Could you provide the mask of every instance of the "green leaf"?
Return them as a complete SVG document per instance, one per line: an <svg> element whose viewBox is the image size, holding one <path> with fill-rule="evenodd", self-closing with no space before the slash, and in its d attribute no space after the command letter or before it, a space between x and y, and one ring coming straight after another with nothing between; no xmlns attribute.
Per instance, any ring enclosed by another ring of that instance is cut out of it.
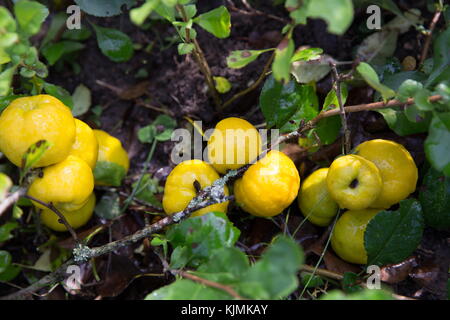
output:
<svg viewBox="0 0 450 320"><path fill-rule="evenodd" d="M91 97L91 92L89 88L82 84L81 84L76 87L76 88L72 96L73 101L74 105L72 111L72 113L74 117L78 117L84 114L88 111L91 106L92 102Z"/></svg>
<svg viewBox="0 0 450 320"><path fill-rule="evenodd" d="M158 141L165 141L170 140L173 131L176 127L177 123L175 119L167 115L163 114L164 115L159 115L152 124L152 125L156 127L157 131L155 138Z"/></svg>
<svg viewBox="0 0 450 320"><path fill-rule="evenodd" d="M64 31L61 37L63 39L77 41L83 41L89 39L92 34L92 33L89 29L84 26L83 25L81 29L76 29L68 30Z"/></svg>
<svg viewBox="0 0 450 320"><path fill-rule="evenodd" d="M298 121L304 116L304 120L309 120L317 114L317 97L310 86L300 85L294 81L291 81L284 85L270 76L265 82L261 92L259 104L268 126L270 129L271 127L282 128L295 114Z"/></svg>
<svg viewBox="0 0 450 320"><path fill-rule="evenodd" d="M142 178L139 190L136 191L135 197L152 205L157 207L162 208L162 204L154 195L163 191L163 187L159 187L159 179L153 178L148 174L144 174L143 178ZM137 181L132 185L133 191L136 187L138 182Z"/></svg>
<svg viewBox="0 0 450 320"><path fill-rule="evenodd" d="M276 49L274 61L272 65L273 76L277 81L281 81L285 83L289 82L290 78L291 64L291 60L293 56L295 47L294 41L291 39L283 39L280 43Z"/></svg>
<svg viewBox="0 0 450 320"><path fill-rule="evenodd" d="M215 87L218 92L222 94L229 92L231 89L231 84L226 78L218 76L214 76L213 78L215 83Z"/></svg>
<svg viewBox="0 0 450 320"><path fill-rule="evenodd" d="M135 24L139 26L143 24L146 19L160 3L160 0L146 0L146 2L141 6L130 10L130 20Z"/></svg>
<svg viewBox="0 0 450 320"><path fill-rule="evenodd" d="M230 55L228 56L226 60L228 68L238 69L243 67L257 59L259 55L266 52L275 50L272 48L268 48L270 49L258 50L242 50L232 51Z"/></svg>
<svg viewBox="0 0 450 320"><path fill-rule="evenodd" d="M10 12L5 7L1 6L0 7L0 29L3 29L8 32L12 32L16 31L16 22Z"/></svg>
<svg viewBox="0 0 450 320"><path fill-rule="evenodd" d="M120 186L124 177L126 176L126 171L124 167L116 163L107 161L97 161L96 165L93 172L96 181L101 182L107 185L116 186Z"/></svg>
<svg viewBox="0 0 450 320"><path fill-rule="evenodd" d="M95 208L95 214L100 217L107 220L111 220L118 217L122 214L120 208L120 202L119 195L113 192L105 193L97 204Z"/></svg>
<svg viewBox="0 0 450 320"><path fill-rule="evenodd" d="M324 282L322 278L316 275L312 276L314 275L307 273L302 273L301 278L301 286L309 288L315 288L324 285Z"/></svg>
<svg viewBox="0 0 450 320"><path fill-rule="evenodd" d="M43 47L41 51L43 55L47 60L50 65L53 65L65 55L74 52L81 50L85 47L82 43L73 41L63 41L55 43L51 43Z"/></svg>
<svg viewBox="0 0 450 320"><path fill-rule="evenodd" d="M293 131L299 128L302 121L308 121L314 118L318 113L318 99L313 85L301 85L298 92L301 98L300 102L297 106L297 110L293 116L280 128L280 133L288 133Z"/></svg>
<svg viewBox="0 0 450 320"><path fill-rule="evenodd" d="M358 65L357 70L367 83L376 90L380 92L382 96L385 101L395 96L395 91L384 85L380 83L377 73L375 71L369 64L363 62Z"/></svg>
<svg viewBox="0 0 450 320"><path fill-rule="evenodd" d="M97 37L97 42L100 49L103 54L108 57L111 61L116 62L123 62L127 61L132 57L134 53L133 44L130 38L124 33L118 30L114 29L97 26L92 24L96 33Z"/></svg>
<svg viewBox="0 0 450 320"><path fill-rule="evenodd" d="M419 197L423 210L424 218L426 224L437 229L444 229L450 227L450 178L443 175L439 172L432 168L430 168L424 177L422 186L420 190Z"/></svg>
<svg viewBox="0 0 450 320"><path fill-rule="evenodd" d="M4 200L9 190L12 186L12 182L10 178L5 174L0 172L0 202ZM0 241L1 243L1 239Z"/></svg>
<svg viewBox="0 0 450 320"><path fill-rule="evenodd" d="M318 59L323 52L323 49L319 48L306 48L308 49L297 50L299 51L295 52L291 60L291 62L300 61L305 61L314 60Z"/></svg>
<svg viewBox="0 0 450 320"><path fill-rule="evenodd" d="M224 247L214 251L209 260L198 267L196 274L202 277L208 278L209 280L216 281L223 283L238 283L241 281L245 281L245 279L241 279L245 273L249 270L250 266L247 256L242 251L235 247Z"/></svg>
<svg viewBox="0 0 450 320"><path fill-rule="evenodd" d="M122 6L124 6L128 9L134 6L135 0L75 0L75 3L80 6L81 10L91 15L99 17L108 17L118 15L122 13Z"/></svg>
<svg viewBox="0 0 450 320"><path fill-rule="evenodd" d="M363 290L361 286L357 284L358 279L358 275L352 272L345 272L342 281L342 285L343 289L346 293L350 293L357 292Z"/></svg>
<svg viewBox="0 0 450 320"><path fill-rule="evenodd" d="M277 237L256 263L242 278L249 282L259 282L269 294L271 299L277 299L285 297L294 291L298 286L298 281L297 274L304 259L303 253L298 244L291 238L282 235Z"/></svg>
<svg viewBox="0 0 450 320"><path fill-rule="evenodd" d="M2 273L8 268L11 263L12 259L11 254L7 251L3 250L0 250L0 273Z"/></svg>
<svg viewBox="0 0 450 320"><path fill-rule="evenodd" d="M393 0L354 0L354 3L356 7L367 7L367 5L375 4L397 15L402 16L403 14L402 12Z"/></svg>
<svg viewBox="0 0 450 320"><path fill-rule="evenodd" d="M169 285L163 287L149 294L145 298L145 300L228 300L233 298L224 291L200 284L200 283L185 279L180 279Z"/></svg>
<svg viewBox="0 0 450 320"><path fill-rule="evenodd" d="M66 13L64 12L60 12L56 14L52 17L52 18L50 26L45 36L40 45L43 47L56 38L61 29L62 28L63 28L66 23L68 17Z"/></svg>
<svg viewBox="0 0 450 320"><path fill-rule="evenodd" d="M447 29L439 34L439 36L434 40L433 45L433 53L434 51L433 60L434 62L432 72L428 80L424 86L429 87L441 81L448 80L450 77L450 49L449 51L450 43L450 27L447 27Z"/></svg>
<svg viewBox="0 0 450 320"><path fill-rule="evenodd" d="M435 108L434 107L433 103L429 102L429 97L431 96L431 92L426 89L419 89L414 96L415 103L414 105L416 106L418 110L423 111L431 111Z"/></svg>
<svg viewBox="0 0 450 320"><path fill-rule="evenodd" d="M407 199L400 202L400 208L396 211L380 211L368 224L364 236L364 243L368 258L368 265L376 264L377 265L382 265L398 263L407 258L417 247L421 241L424 225L421 206L419 202L413 199Z"/></svg>
<svg viewBox="0 0 450 320"><path fill-rule="evenodd" d="M46 93L55 97L62 101L65 105L71 109L73 109L73 105L74 105L72 96L71 95L67 90L59 86L51 84L46 82L44 85L44 89Z"/></svg>
<svg viewBox="0 0 450 320"><path fill-rule="evenodd" d="M322 79L331 71L331 67L327 61L328 55L323 55L318 57L320 58L314 60L306 61L299 60L292 63L291 73L295 78L297 82L302 83L308 83L320 81Z"/></svg>
<svg viewBox="0 0 450 320"><path fill-rule="evenodd" d="M155 126L153 124L149 124L151 125L148 125L139 129L137 134L138 138L141 143L152 143L155 138L156 134L157 131Z"/></svg>
<svg viewBox="0 0 450 320"><path fill-rule="evenodd" d="M225 6L221 6L217 8L205 13L198 16L194 20L194 22L204 29L212 34L218 38L227 38L230 34L231 25L230 16L229 12Z"/></svg>
<svg viewBox="0 0 450 320"><path fill-rule="evenodd" d="M173 225L168 231L166 236L173 247L185 247L189 256L189 265L193 266L197 266L203 262L207 261L213 251L223 247L229 247L233 246L239 237L240 231L236 228L232 224L224 213L216 212L212 212L204 215L187 219L176 225Z"/></svg>
<svg viewBox="0 0 450 320"><path fill-rule="evenodd" d="M450 132L442 121L438 116L434 115L432 121L430 125L428 137L425 141L425 153L427 158L435 169L442 172L447 176L450 176L450 154L448 148L449 143L450 139Z"/></svg>
<svg viewBox="0 0 450 320"><path fill-rule="evenodd" d="M415 122L410 121L403 111L396 108L385 108L376 111L382 114L388 125L395 133L401 136L404 136L419 133L427 132L428 130L431 119L431 115L427 114L426 117Z"/></svg>
<svg viewBox="0 0 450 320"><path fill-rule="evenodd" d="M11 84L13 76L16 70L17 66L12 66L0 73L0 97L3 96L7 95L11 90Z"/></svg>
<svg viewBox="0 0 450 320"><path fill-rule="evenodd" d="M12 280L17 277L21 270L22 270L21 267L11 264L6 268L6 269L4 272L0 273L0 282L8 282Z"/></svg>
<svg viewBox="0 0 450 320"><path fill-rule="evenodd" d="M398 89L397 95L396 98L402 102L406 102L408 98L413 98L417 92L423 88L423 85L419 82L411 79L407 79L402 83Z"/></svg>
<svg viewBox="0 0 450 320"><path fill-rule="evenodd" d="M191 53L194 49L195 47L193 43L179 43L178 46L178 53L179 55L183 55Z"/></svg>
<svg viewBox="0 0 450 320"><path fill-rule="evenodd" d="M33 35L39 32L41 25L49 14L49 10L43 5L36 1L21 0L14 4L14 12L18 23L20 27L25 33L29 35Z"/></svg>
<svg viewBox="0 0 450 320"><path fill-rule="evenodd" d="M21 169L22 176L24 176L42 157L45 153L50 147L51 143L45 140L40 140L30 146L25 153L22 158Z"/></svg>
<svg viewBox="0 0 450 320"><path fill-rule="evenodd" d="M328 24L328 31L331 33L341 35L349 28L353 20L354 11L353 8L352 0L314 0L308 2L307 7L307 16L313 18L320 18L325 20Z"/></svg>
<svg viewBox="0 0 450 320"><path fill-rule="evenodd" d="M19 226L19 224L17 222L13 221L12 222L8 222L1 226L0 227L0 243L3 242L7 241L13 238L12 231L18 228Z"/></svg>

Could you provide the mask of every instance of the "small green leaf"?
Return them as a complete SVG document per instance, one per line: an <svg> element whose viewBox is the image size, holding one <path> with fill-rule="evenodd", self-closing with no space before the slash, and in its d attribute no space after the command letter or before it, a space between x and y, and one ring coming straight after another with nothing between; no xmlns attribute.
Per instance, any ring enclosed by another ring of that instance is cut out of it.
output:
<svg viewBox="0 0 450 320"><path fill-rule="evenodd" d="M226 78L218 76L213 77L213 78L215 82L215 87L218 92L222 94L229 92L231 89L231 84Z"/></svg>
<svg viewBox="0 0 450 320"><path fill-rule="evenodd" d="M50 142L49 142L45 140L40 140L30 146L25 153L22 158L21 169L23 176L40 160L45 153L50 147L51 146Z"/></svg>
<svg viewBox="0 0 450 320"><path fill-rule="evenodd" d="M43 47L56 38L61 29L62 28L63 28L66 23L68 17L66 13L64 12L60 12L56 14L55 14L52 18L50 26L44 38L41 43L41 47Z"/></svg>
<svg viewBox="0 0 450 320"><path fill-rule="evenodd" d="M417 92L423 88L423 85L419 82L412 79L407 79L402 83L398 89L397 96L396 98L402 102L406 102L408 98L413 98Z"/></svg>
<svg viewBox="0 0 450 320"><path fill-rule="evenodd" d="M103 161L98 161L93 171L96 182L101 182L107 185L116 186L121 186L122 181L126 174L125 168L118 164L113 162Z"/></svg>
<svg viewBox="0 0 450 320"><path fill-rule="evenodd" d="M152 143L155 138L156 134L157 131L155 126L153 124L149 124L151 125L148 125L139 129L138 132L138 138L141 143Z"/></svg>
<svg viewBox="0 0 450 320"><path fill-rule="evenodd" d="M447 176L450 176L450 154L448 148L448 141L450 141L450 132L442 121L438 116L434 115L432 121L430 125L428 137L425 141L425 153L427 158L435 169L442 172Z"/></svg>
<svg viewBox="0 0 450 320"><path fill-rule="evenodd" d="M232 51L230 55L229 55L226 60L228 68L238 69L244 67L248 64L254 61L263 53L275 50L272 48L268 48L270 49L258 50L242 50Z"/></svg>
<svg viewBox="0 0 450 320"><path fill-rule="evenodd" d="M431 119L431 115L428 113L424 119L418 119L414 122L410 121L406 115L404 111L400 110L397 108L385 108L376 111L382 114L388 125L394 132L401 136L411 135L411 134L427 132L428 130Z"/></svg>
<svg viewBox="0 0 450 320"><path fill-rule="evenodd" d="M191 53L194 49L195 47L193 43L179 43L178 46L178 53L179 55L183 55Z"/></svg>
<svg viewBox="0 0 450 320"><path fill-rule="evenodd" d="M79 41L83 41L89 39L92 34L92 33L87 27L83 26L82 25L81 29L77 29L67 30L62 34L61 38L66 40Z"/></svg>
<svg viewBox="0 0 450 320"><path fill-rule="evenodd" d="M323 49L319 48L306 48L308 49L297 50L299 51L295 52L291 60L291 62L300 61L305 61L314 60L318 59L323 52Z"/></svg>
<svg viewBox="0 0 450 320"><path fill-rule="evenodd" d="M120 216L121 215L120 204L120 200L118 194L113 192L105 193L97 204L95 208L95 214L100 217L107 220L111 220Z"/></svg>
<svg viewBox="0 0 450 320"><path fill-rule="evenodd" d="M163 114L164 115L159 115L152 124L156 128L157 132L155 138L158 141L166 141L170 139L172 134L173 130L176 127L177 123L175 119L167 115Z"/></svg>
<svg viewBox="0 0 450 320"><path fill-rule="evenodd" d="M1 226L0 227L0 243L3 242L7 241L13 238L12 231L13 231L19 227L19 225L17 222L13 221L12 222L8 222Z"/></svg>
<svg viewBox="0 0 450 320"><path fill-rule="evenodd" d="M309 120L317 114L317 97L311 86L304 85L300 85L294 81L291 81L284 85L270 76L266 81L261 91L259 103L262 112L269 128L281 128L292 118L297 114L296 121L305 120Z"/></svg>
<svg viewBox="0 0 450 320"><path fill-rule="evenodd" d="M357 284L358 279L358 275L352 272L345 272L342 281L342 285L343 289L346 293L350 293L357 292L363 290L361 286Z"/></svg>
<svg viewBox="0 0 450 320"><path fill-rule="evenodd" d="M18 276L22 269L22 268L13 264L10 264L6 269L4 272L0 273L0 282L8 282L12 280Z"/></svg>
<svg viewBox="0 0 450 320"><path fill-rule="evenodd" d="M450 178L443 175L439 172L432 168L430 168L424 177L422 186L420 190L419 197L423 210L426 225L428 225L438 229L444 229L450 227Z"/></svg>
<svg viewBox="0 0 450 320"><path fill-rule="evenodd" d="M9 190L12 186L12 182L10 178L5 174L0 172L0 202L4 200ZM0 241L1 243L1 239Z"/></svg>
<svg viewBox="0 0 450 320"><path fill-rule="evenodd" d="M139 188L136 192L135 197L138 199L157 207L162 208L162 204L155 196L155 194L163 192L163 188L159 186L159 179L153 178L148 174L144 174ZM138 182L137 181L132 185L133 191L136 187Z"/></svg>
<svg viewBox="0 0 450 320"><path fill-rule="evenodd" d="M285 83L289 82L290 78L291 65L291 61L294 51L294 41L291 39L283 39L280 43L276 49L274 61L272 65L273 76L277 81L281 81Z"/></svg>
<svg viewBox="0 0 450 320"><path fill-rule="evenodd" d="M7 251L4 250L0 250L0 274L4 272L9 266L11 264L12 258L11 254Z"/></svg>
<svg viewBox="0 0 450 320"><path fill-rule="evenodd" d="M429 102L429 98L432 94L426 89L419 89L414 96L415 105L419 111L432 111L434 108L433 103Z"/></svg>
<svg viewBox="0 0 450 320"><path fill-rule="evenodd" d="M227 38L230 34L231 25L230 18L230 14L225 6L221 6L217 8L205 13L198 16L194 19L194 22L207 31L211 33L218 38Z"/></svg>
<svg viewBox="0 0 450 320"><path fill-rule="evenodd" d="M72 110L72 113L74 117L78 117L84 114L88 111L91 106L92 103L91 98L91 92L89 88L82 84L81 84L76 87L76 88L72 96L74 106Z"/></svg>
<svg viewBox="0 0 450 320"><path fill-rule="evenodd" d="M395 91L384 85L380 83L377 73L375 71L369 64L363 62L358 65L357 70L367 83L376 90L380 92L384 100L386 101L391 98L395 96Z"/></svg>
<svg viewBox="0 0 450 320"><path fill-rule="evenodd" d="M207 261L213 251L223 247L230 247L234 245L238 238L240 233L239 229L235 228L224 213L216 212L212 212L204 215L187 219L176 225L171 226L166 235L169 241L173 247L185 247L189 255L189 265L193 266L197 266L203 262Z"/></svg>
<svg viewBox="0 0 450 320"><path fill-rule="evenodd" d="M55 43L51 43L43 47L41 51L43 55L47 60L50 65L53 65L65 55L74 52L81 50L85 47L82 43L73 41L63 41Z"/></svg>
<svg viewBox="0 0 450 320"><path fill-rule="evenodd" d="M49 14L49 10L43 5L36 1L21 0L14 4L14 12L18 23L20 27L23 31L29 35L33 35L39 32L41 25Z"/></svg>
<svg viewBox="0 0 450 320"><path fill-rule="evenodd" d="M130 20L135 24L139 26L143 24L146 19L160 3L160 0L146 0L146 2L141 6L130 10Z"/></svg>
<svg viewBox="0 0 450 320"><path fill-rule="evenodd" d="M108 17L118 15L122 13L122 9L123 5L127 9L131 8L135 4L135 0L75 0L75 3L80 6L81 10L91 15L99 17Z"/></svg>
<svg viewBox="0 0 450 320"><path fill-rule="evenodd" d="M352 0L314 0L312 1L308 1L307 8L307 16L313 18L320 18L325 20L328 24L328 31L333 34L342 35L350 26L353 20L354 12Z"/></svg>
<svg viewBox="0 0 450 320"><path fill-rule="evenodd" d="M421 241L424 225L421 206L419 202L413 199L409 199L400 201L400 208L396 211L380 211L368 224L364 236L364 243L368 258L368 265L376 264L377 265L382 265L398 263L407 258L417 247Z"/></svg>
<svg viewBox="0 0 450 320"><path fill-rule="evenodd" d="M123 62L127 61L132 57L134 53L133 44L130 38L124 33L118 30L114 29L97 26L92 24L96 33L97 37L97 42L100 49L103 54L108 57L111 61L116 62Z"/></svg>
<svg viewBox="0 0 450 320"><path fill-rule="evenodd" d="M65 105L71 109L73 109L74 103L73 104L73 99L70 93L65 89L59 86L51 84L46 82L44 85L44 89L46 93L55 97L62 101Z"/></svg>
<svg viewBox="0 0 450 320"><path fill-rule="evenodd" d="M301 276L301 286L309 288L314 288L319 287L324 285L324 282L322 278L316 275L314 275L307 273L302 273Z"/></svg>
<svg viewBox="0 0 450 320"><path fill-rule="evenodd" d="M11 84L13 76L16 70L17 66L11 66L5 70L0 73L0 97L3 96L7 95L11 90Z"/></svg>
<svg viewBox="0 0 450 320"><path fill-rule="evenodd" d="M16 31L16 22L10 12L5 7L1 6L0 9L0 29L3 29L9 32L13 32Z"/></svg>

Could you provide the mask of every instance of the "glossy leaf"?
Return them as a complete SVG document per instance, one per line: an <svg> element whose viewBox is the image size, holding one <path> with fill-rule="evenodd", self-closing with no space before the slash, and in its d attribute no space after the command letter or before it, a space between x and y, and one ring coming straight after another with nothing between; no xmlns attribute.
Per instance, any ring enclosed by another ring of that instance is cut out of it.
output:
<svg viewBox="0 0 450 320"><path fill-rule="evenodd" d="M49 142L45 140L40 140L30 146L25 153L22 158L21 168L23 174L27 173L42 157L45 153L50 147L51 146L50 142Z"/></svg>
<svg viewBox="0 0 450 320"><path fill-rule="evenodd" d="M277 46L275 53L275 57L272 66L273 75L276 80L285 83L289 82L290 78L291 64L291 60L293 56L294 52L294 41L291 39L285 39Z"/></svg>
<svg viewBox="0 0 450 320"><path fill-rule="evenodd" d="M427 115L427 117L423 119L419 119L415 122L410 121L403 111L396 108L385 108L376 111L382 114L388 125L394 132L401 136L411 135L411 134L427 132L428 130L431 119L431 116Z"/></svg>
<svg viewBox="0 0 450 320"><path fill-rule="evenodd" d="M450 138L450 132L442 121L438 116L434 115L432 121L430 125L428 137L425 141L425 153L427 158L435 169L442 172L447 176L450 176L450 153L448 149Z"/></svg>
<svg viewBox="0 0 450 320"><path fill-rule="evenodd" d="M445 176L441 173L432 168L430 168L424 177L419 197L423 210L426 225L428 225L438 229L444 229L450 227L450 178Z"/></svg>
<svg viewBox="0 0 450 320"><path fill-rule="evenodd" d="M366 228L364 236L364 243L368 258L368 265L382 265L398 263L407 258L418 246L422 238L424 224L421 206L419 202L413 199L408 199L400 201L400 208L395 211L382 211L372 218Z"/></svg>
<svg viewBox="0 0 450 320"><path fill-rule="evenodd" d="M46 93L55 97L62 101L65 105L71 109L73 109L74 104L73 101L72 95L65 89L59 86L51 84L46 82L44 85L44 89Z"/></svg>
<svg viewBox="0 0 450 320"><path fill-rule="evenodd" d="M89 88L82 84L81 84L76 87L72 97L74 104L74 106L72 110L72 115L73 113L74 117L78 117L84 114L88 111L91 106L92 103L91 92Z"/></svg>
<svg viewBox="0 0 450 320"><path fill-rule="evenodd" d="M133 44L130 38L124 33L118 30L114 29L101 27L99 26L93 25L97 36L97 42L100 49L104 55L108 57L111 61L116 62L123 62L128 61L132 57L134 53Z"/></svg>
<svg viewBox="0 0 450 320"><path fill-rule="evenodd" d="M19 227L19 225L17 222L13 221L12 222L8 222L0 226L0 243L3 242L7 241L13 238L12 231L13 231Z"/></svg>
<svg viewBox="0 0 450 320"><path fill-rule="evenodd" d="M227 38L230 34L231 27L230 14L225 6L221 6L208 12L202 14L196 17L193 21L201 27L207 31L211 33L218 38Z"/></svg>
<svg viewBox="0 0 450 320"><path fill-rule="evenodd" d="M304 120L309 120L317 114L317 104L315 93L310 88L310 86L304 86L300 85L294 81L291 81L284 85L270 76L265 82L260 95L259 105L269 128L282 128L292 117L298 113L297 121L303 117Z"/></svg>
<svg viewBox="0 0 450 320"><path fill-rule="evenodd" d="M127 9L133 6L136 0L75 0L75 3L80 6L81 10L91 15L99 17L108 17L118 15L122 13L122 6L126 6Z"/></svg>

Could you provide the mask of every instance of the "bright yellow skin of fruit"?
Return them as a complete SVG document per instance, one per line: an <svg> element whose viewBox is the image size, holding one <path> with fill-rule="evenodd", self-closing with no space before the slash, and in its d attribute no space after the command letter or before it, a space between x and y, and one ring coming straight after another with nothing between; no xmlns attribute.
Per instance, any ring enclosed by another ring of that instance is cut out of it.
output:
<svg viewBox="0 0 450 320"><path fill-rule="evenodd" d="M27 194L46 203L52 203L60 210L72 211L81 208L87 201L94 188L94 179L92 170L85 161L75 156L69 155L66 159L58 163L43 169L43 176L35 179L30 186ZM38 203L34 202L37 207L44 209L45 207Z"/></svg>
<svg viewBox="0 0 450 320"><path fill-rule="evenodd" d="M380 139L375 139L363 143L356 147L355 152L362 157L372 162L378 167L383 181L382 189L379 196L371 206L373 208L387 208L408 197L411 193L415 191L418 178L418 169L410 153L401 145L393 141Z"/></svg>
<svg viewBox="0 0 450 320"><path fill-rule="evenodd" d="M11 162L20 167L22 160L24 154L30 146L40 140L47 140L51 145L39 161L33 167L43 167L57 163L65 159L69 154L71 147L75 140L75 122L70 109L59 100L49 95L37 95L35 96L18 98L11 102L9 106L3 111L0 117L0 149Z"/></svg>
<svg viewBox="0 0 450 320"><path fill-rule="evenodd" d="M108 133L102 130L93 130L98 142L98 157L97 161L101 161L112 162L124 167L126 172L128 172L129 166L129 159L128 154L122 146L120 140L112 136ZM103 182L95 181L96 185L105 185Z"/></svg>
<svg viewBox="0 0 450 320"><path fill-rule="evenodd" d="M382 185L382 181L380 173L377 167L371 162L357 155L345 155L334 160L329 169L327 177L327 184L330 195L338 204L341 208L345 208L351 210L360 210L369 207L378 197L381 191Z"/></svg>
<svg viewBox="0 0 450 320"><path fill-rule="evenodd" d="M95 194L93 192L89 197L85 205L78 209L73 211L69 211L61 210L60 211L64 216L67 221L74 230L86 224L91 218L93 214L95 206L96 200ZM52 210L46 208L41 211L40 216L42 223L51 229L58 232L68 231L64 224L58 222L59 218Z"/></svg>
<svg viewBox="0 0 450 320"><path fill-rule="evenodd" d="M302 184L300 190L298 197L298 201L299 207L303 215L312 223L319 226L325 226L329 225L338 212L339 208L338 204L334 201L328 191L326 179L327 180L328 168L323 168L315 171L306 178Z"/></svg>
<svg viewBox="0 0 450 320"><path fill-rule="evenodd" d="M210 164L200 160L195 159L185 161L177 165L170 173L166 181L162 203L164 210L167 214L172 214L184 210L192 199L197 195L197 190L193 183L197 180L201 189L211 185L216 180L220 178L218 174ZM217 204L216 204L197 210L191 214L192 217L199 216L214 211L227 213L228 202L229 201ZM229 195L228 189L225 185L224 190L224 194Z"/></svg>
<svg viewBox="0 0 450 320"><path fill-rule="evenodd" d="M76 156L80 158L86 162L93 170L97 161L98 153L98 142L96 137L93 131L87 124L80 120L75 119L76 129L76 136L75 141L73 145L69 154Z"/></svg>
<svg viewBox="0 0 450 320"><path fill-rule="evenodd" d="M283 153L276 150L271 150L266 156L249 167L241 179L237 180L234 185L234 192L237 203L241 206L243 210L253 215L261 217L271 217L279 214L291 204L295 199L298 193L300 185L300 179L299 174L295 165L291 159Z"/></svg>
<svg viewBox="0 0 450 320"><path fill-rule="evenodd" d="M219 173L225 174L227 170L235 170L253 161L261 152L262 144L260 134L254 126L245 120L239 118L231 117L220 121L216 126L208 141L208 160Z"/></svg>
<svg viewBox="0 0 450 320"><path fill-rule="evenodd" d="M334 228L331 240L331 245L338 256L349 262L357 264L367 264L367 254L364 245L364 234L368 223L381 209L364 209L362 210L350 210L345 212L338 220Z"/></svg>

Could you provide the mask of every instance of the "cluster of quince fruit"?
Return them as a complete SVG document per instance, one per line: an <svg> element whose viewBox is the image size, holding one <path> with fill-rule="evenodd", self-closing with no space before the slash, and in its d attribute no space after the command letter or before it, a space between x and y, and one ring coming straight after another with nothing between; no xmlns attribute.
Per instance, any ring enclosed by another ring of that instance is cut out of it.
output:
<svg viewBox="0 0 450 320"><path fill-rule="evenodd" d="M245 172L242 177L236 180L233 187L236 203L245 211L253 215L261 217L271 217L281 213L285 209L296 199L300 185L300 178L296 167L292 160L282 152L272 150L259 160L254 162L262 151L262 139L257 129L247 121L239 118L232 117L221 120L217 124L208 140L208 162L195 159L182 162L173 169L166 180L162 204L166 214L172 214L184 210L189 203L197 194L199 190L211 185L223 174L230 170L235 170L247 164L253 163ZM227 212L228 202L223 202L193 212L190 216L198 216L213 211ZM224 194L229 195L228 187L224 185Z"/></svg>
<svg viewBox="0 0 450 320"><path fill-rule="evenodd" d="M31 183L27 192L29 196L48 204L52 204L58 211L62 213L69 224L75 229L85 224L92 217L96 200L93 190L95 185L108 185L103 180L95 180L93 172L99 162L111 162L121 166L127 171L129 167L129 161L127 153L123 148L120 141L102 130L93 130L84 122L73 117L70 109L55 97L48 95L38 95L18 98L12 101L4 110L0 116L0 151L14 164L19 167L23 166L23 159L29 147L41 140L47 141L50 145L41 158L34 164L33 168L42 168L41 172ZM67 231L66 226L60 223L57 215L47 207L35 201L31 202L42 211L40 216L43 223L55 231Z"/></svg>
<svg viewBox="0 0 450 320"><path fill-rule="evenodd" d="M401 145L393 141L381 139L375 139L364 142L356 147L353 154L341 156L334 160L329 168L322 168L315 171L306 178L300 189L298 200L299 207L304 216L312 223L319 226L328 226L338 213L339 209L348 209L339 218L335 226L331 240L331 244L334 250L341 258L352 263L363 264L367 263L367 256L364 245L364 232L369 221L380 211L388 208L404 199L415 191L418 178L418 170L410 153Z"/></svg>

